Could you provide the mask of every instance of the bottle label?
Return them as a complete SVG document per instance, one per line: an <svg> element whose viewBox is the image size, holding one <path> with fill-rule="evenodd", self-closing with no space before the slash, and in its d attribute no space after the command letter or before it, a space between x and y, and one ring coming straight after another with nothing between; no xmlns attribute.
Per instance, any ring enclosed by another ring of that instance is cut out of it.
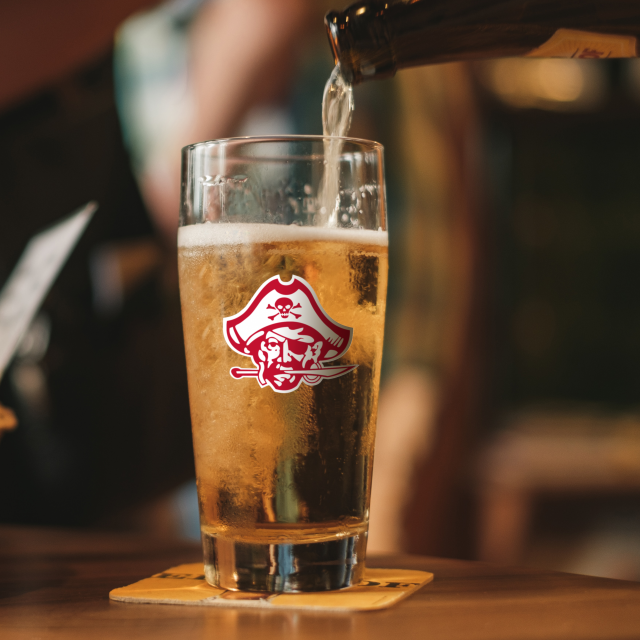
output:
<svg viewBox="0 0 640 640"><path fill-rule="evenodd" d="M614 35L566 29L558 29L549 40L526 54L526 57L573 58L591 59L636 57L636 37L628 35Z"/></svg>

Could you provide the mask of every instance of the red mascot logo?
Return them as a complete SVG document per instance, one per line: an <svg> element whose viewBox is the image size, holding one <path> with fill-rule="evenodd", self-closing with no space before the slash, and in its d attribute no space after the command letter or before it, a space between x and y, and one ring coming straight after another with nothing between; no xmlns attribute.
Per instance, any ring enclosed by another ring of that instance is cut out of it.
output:
<svg viewBox="0 0 640 640"><path fill-rule="evenodd" d="M312 287L302 278L293 275L289 282L283 282L277 275L263 283L243 310L237 314L223 319L224 334L227 344L237 353L251 358L256 368L233 367L230 371L231 376L237 379L245 377L256 377L261 387L270 386L275 392L286 393L294 391L304 382L308 385L316 385L324 379L339 377L355 369L359 365L325 366L325 362L334 361L344 355L350 347L353 330L332 320L322 308Z"/></svg>

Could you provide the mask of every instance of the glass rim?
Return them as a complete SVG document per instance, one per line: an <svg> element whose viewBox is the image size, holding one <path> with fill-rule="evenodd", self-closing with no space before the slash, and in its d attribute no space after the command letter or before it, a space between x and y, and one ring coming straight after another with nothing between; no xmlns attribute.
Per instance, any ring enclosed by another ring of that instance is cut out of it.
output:
<svg viewBox="0 0 640 640"><path fill-rule="evenodd" d="M203 141L187 145L182 148L182 154L200 148L230 146L241 146L248 143L285 142L315 142L336 140L340 140L344 143L351 143L363 148L363 151L383 151L384 147L381 143L366 139L343 136L307 135L296 135L285 134L281 135L249 136L230 137L226 138Z"/></svg>

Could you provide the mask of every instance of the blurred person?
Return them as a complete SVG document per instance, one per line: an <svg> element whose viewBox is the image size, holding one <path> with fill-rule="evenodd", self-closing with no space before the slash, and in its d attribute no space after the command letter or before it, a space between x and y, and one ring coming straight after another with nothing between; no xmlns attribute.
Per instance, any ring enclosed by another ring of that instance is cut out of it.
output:
<svg viewBox="0 0 640 640"><path fill-rule="evenodd" d="M130 20L119 32L117 54L117 74L120 84L120 109L141 188L156 223L171 245L175 244L178 219L181 147L194 142L237 135L249 114L258 107L277 107L287 103L310 25L322 25L322 5L304 0L185 0L163 4L157 9ZM291 133L286 124L277 123L275 131L265 131L264 120L258 133Z"/></svg>
<svg viewBox="0 0 640 640"><path fill-rule="evenodd" d="M383 140L387 151L387 176L392 234L392 264L386 361L387 384L382 387L372 503L370 546L373 551L411 550L463 554L469 546L469 532L452 535L465 515L462 475L467 464L478 408L476 399L478 354L469 338L479 325L476 284L481 276L478 266L482 240L478 216L475 103L468 69L460 64L405 72L395 80L356 87L356 110L350 136ZM302 7L292 0L266 4L257 0L235 2L191 3L170 3L132 19L118 32L117 75L121 88L119 103L137 175L159 226L173 244L177 224L179 147L190 142L238 134L320 133L320 95L332 66L323 34L319 44L328 64L314 80L318 89L316 120L298 130L283 118L264 119L266 113L285 112L309 68L295 69L304 49L305 24L321 24L321 13L334 3L312 3ZM251 15L250 6L259 19L247 26L242 16ZM251 48L244 50L246 35L257 32ZM276 30L281 38L276 41L268 36Z"/></svg>
<svg viewBox="0 0 640 640"><path fill-rule="evenodd" d="M391 210L390 272L395 275L394 286L389 287L385 383L381 389L376 458L373 477L371 544L377 551L396 551L467 558L473 553L472 500L468 477L477 437L487 419L491 380L488 373L487 330L488 294L487 252L488 218L484 204L480 115L472 68L463 62L403 70L394 80L396 93L395 134L398 146L394 160L400 168L400 182L404 197L401 217Z"/></svg>

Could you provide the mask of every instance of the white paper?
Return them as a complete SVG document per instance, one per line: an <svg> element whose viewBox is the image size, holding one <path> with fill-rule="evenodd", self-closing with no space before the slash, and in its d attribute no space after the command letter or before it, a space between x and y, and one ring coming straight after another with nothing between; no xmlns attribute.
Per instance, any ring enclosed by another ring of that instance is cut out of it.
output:
<svg viewBox="0 0 640 640"><path fill-rule="evenodd" d="M97 208L97 204L92 201L61 222L33 237L28 244L19 261L0 294L0 378L58 274Z"/></svg>

